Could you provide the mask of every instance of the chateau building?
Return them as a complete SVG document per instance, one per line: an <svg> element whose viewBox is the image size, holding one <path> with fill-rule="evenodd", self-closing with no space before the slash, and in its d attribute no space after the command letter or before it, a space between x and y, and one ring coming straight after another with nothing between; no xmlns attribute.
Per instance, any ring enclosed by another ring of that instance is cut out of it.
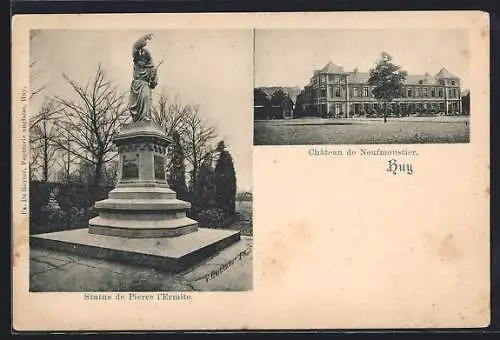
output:
<svg viewBox="0 0 500 340"><path fill-rule="evenodd" d="M375 99L372 92L373 86L368 85L369 72L360 72L357 68L349 72L329 61L322 69L314 71L309 84L304 89L297 98L297 109L305 111L314 111L321 115L342 115L346 117L381 110L383 104ZM419 112L431 112L449 115L462 114L460 80L443 67L434 77L428 73L421 75L408 74L405 83L403 97L393 100L389 108L392 112L398 112L412 114Z"/></svg>

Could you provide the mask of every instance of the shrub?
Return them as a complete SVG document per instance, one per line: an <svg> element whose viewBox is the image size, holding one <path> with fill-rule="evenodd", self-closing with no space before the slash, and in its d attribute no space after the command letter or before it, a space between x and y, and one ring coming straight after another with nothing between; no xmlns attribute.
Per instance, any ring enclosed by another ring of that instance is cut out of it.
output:
<svg viewBox="0 0 500 340"><path fill-rule="evenodd" d="M197 217L200 226L205 227L222 227L227 225L228 216L225 214L223 209L217 208L213 208L211 209L205 210L199 213Z"/></svg>

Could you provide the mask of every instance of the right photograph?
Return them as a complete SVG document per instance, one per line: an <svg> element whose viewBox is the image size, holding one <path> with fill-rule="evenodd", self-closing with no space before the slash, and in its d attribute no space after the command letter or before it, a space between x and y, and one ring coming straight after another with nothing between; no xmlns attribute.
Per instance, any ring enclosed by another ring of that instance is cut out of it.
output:
<svg viewBox="0 0 500 340"><path fill-rule="evenodd" d="M386 144L468 143L470 138L470 106L469 75L470 51L468 31L457 29L374 29L353 30L333 29L316 30L311 29L293 30L273 29L269 30L255 30L254 145Z"/></svg>

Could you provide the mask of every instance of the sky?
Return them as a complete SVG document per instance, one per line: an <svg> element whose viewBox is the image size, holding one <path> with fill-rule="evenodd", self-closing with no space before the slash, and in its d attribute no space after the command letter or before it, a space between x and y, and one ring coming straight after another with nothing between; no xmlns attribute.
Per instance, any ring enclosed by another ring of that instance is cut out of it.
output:
<svg viewBox="0 0 500 340"><path fill-rule="evenodd" d="M345 30L341 29L319 30L312 29L290 30L275 30L255 30L255 86L298 86L303 88L309 81L314 69L320 69L330 61L343 68L347 71L352 71L356 66L360 72L368 72L379 58L382 51L389 53L393 58L393 62L399 65L410 74L423 74L427 72L434 76L443 66L455 75L461 78L461 89L467 89L470 83L469 65L470 57L469 37L467 30L435 29L397 29Z"/></svg>
<svg viewBox="0 0 500 340"><path fill-rule="evenodd" d="M31 61L37 61L31 80L33 88L46 84L45 90L32 101L30 111L36 112L45 98L55 95L62 97L72 97L72 90L62 77L63 73L80 83L85 84L95 73L98 64L101 63L109 79L118 85L119 91L128 91L132 78L132 45L138 38L147 33L153 33L155 38L148 44L155 63L163 59L163 64L159 67L159 85L154 91L164 92L171 97L176 97L184 104L199 105L201 117L215 126L219 135L219 139L223 139L233 157L237 178L238 191L252 191L252 138L253 116L253 39L251 30L205 30L119 31L89 30L42 30L31 40L30 51Z"/></svg>

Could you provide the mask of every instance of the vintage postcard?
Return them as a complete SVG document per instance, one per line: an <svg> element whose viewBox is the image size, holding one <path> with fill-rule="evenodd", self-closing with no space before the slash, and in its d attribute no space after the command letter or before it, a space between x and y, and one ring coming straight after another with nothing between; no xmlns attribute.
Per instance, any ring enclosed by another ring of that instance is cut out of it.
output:
<svg viewBox="0 0 500 340"><path fill-rule="evenodd" d="M481 11L442 12L402 12L20 15L13 17L12 43L13 325L16 331L331 329L477 328L490 325L489 160L489 16Z"/></svg>

